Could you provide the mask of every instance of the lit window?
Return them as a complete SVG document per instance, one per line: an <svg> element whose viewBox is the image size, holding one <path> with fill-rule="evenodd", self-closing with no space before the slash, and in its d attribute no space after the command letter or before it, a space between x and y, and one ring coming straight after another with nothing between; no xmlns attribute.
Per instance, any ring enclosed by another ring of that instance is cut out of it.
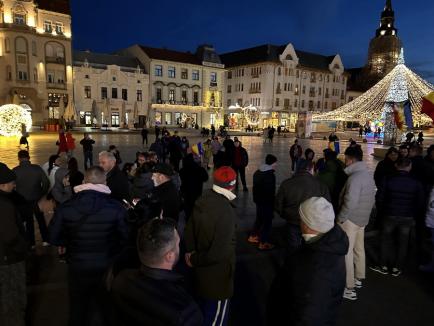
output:
<svg viewBox="0 0 434 326"><path fill-rule="evenodd" d="M210 77L211 83L217 83L217 73L215 72L211 72Z"/></svg>
<svg viewBox="0 0 434 326"><path fill-rule="evenodd" d="M137 90L137 101L140 102L142 101L142 90Z"/></svg>
<svg viewBox="0 0 434 326"><path fill-rule="evenodd" d="M47 20L45 21L44 22L44 31L48 33L52 33L52 22L48 20Z"/></svg>
<svg viewBox="0 0 434 326"><path fill-rule="evenodd" d="M192 80L199 80L199 70L193 70L192 73Z"/></svg>
<svg viewBox="0 0 434 326"><path fill-rule="evenodd" d="M85 98L90 99L91 97L91 87L89 86L85 86L84 90L85 94Z"/></svg>
<svg viewBox="0 0 434 326"><path fill-rule="evenodd" d="M64 33L64 28L63 23L57 22L56 21L55 26L56 33L60 35Z"/></svg>
<svg viewBox="0 0 434 326"><path fill-rule="evenodd" d="M14 22L15 24L24 25L26 24L26 16L24 14L16 13L14 15Z"/></svg>
<svg viewBox="0 0 434 326"><path fill-rule="evenodd" d="M176 68L172 66L169 66L168 69L168 77L171 78L175 78L176 76Z"/></svg>
<svg viewBox="0 0 434 326"><path fill-rule="evenodd" d="M162 65L155 65L155 76L162 76L163 74L163 70Z"/></svg>

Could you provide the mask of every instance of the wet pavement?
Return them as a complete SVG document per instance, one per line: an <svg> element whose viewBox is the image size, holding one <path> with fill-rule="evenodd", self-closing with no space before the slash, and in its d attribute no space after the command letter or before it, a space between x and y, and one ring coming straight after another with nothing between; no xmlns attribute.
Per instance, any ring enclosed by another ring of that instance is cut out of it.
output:
<svg viewBox="0 0 434 326"><path fill-rule="evenodd" d="M339 317L338 325L432 325L434 318L434 277L423 275L418 272L414 261L410 259L402 277L394 278L367 272L367 280L363 289L359 291L360 300L353 302L345 302L342 306ZM277 244L277 249L270 252L260 252L246 241L248 232L254 221L255 209L250 192L238 192L236 201L238 218L237 266L235 284L235 295L232 301L231 320L233 325L264 325L266 295L277 270L283 259L283 246L285 239L284 221L277 217L273 221L273 242ZM66 325L68 310L66 271L66 265L58 262L55 248L43 248L39 246L29 260L29 325L43 326ZM249 155L249 165L246 170L247 185L251 190L253 173L262 163L266 154L271 153L277 156L278 164L276 172L278 184L290 176L289 148L293 142L293 137L276 137L273 143L263 143L263 138L255 136L239 136ZM94 162L97 162L97 153L112 144L117 145L120 150L123 162L133 161L136 151L143 150L140 134L134 133L95 133L91 135L96 141L94 149ZM50 155L57 152L57 134L35 133L29 137L31 161L38 164L44 164ZM17 164L18 139L0 137L0 160L12 167ZM323 149L328 145L328 141L316 140L300 140L299 143L305 150L308 146L316 152L316 160L320 157ZM378 161L372 155L374 148L383 146L375 144L361 144L369 170L373 171ZM366 243L368 262L375 258L377 250L377 238L369 238ZM78 142L82 137L82 133L76 133L77 148L74 153L82 167L82 150ZM191 145L204 139L187 132ZM342 141L340 149L346 149L348 142Z"/></svg>

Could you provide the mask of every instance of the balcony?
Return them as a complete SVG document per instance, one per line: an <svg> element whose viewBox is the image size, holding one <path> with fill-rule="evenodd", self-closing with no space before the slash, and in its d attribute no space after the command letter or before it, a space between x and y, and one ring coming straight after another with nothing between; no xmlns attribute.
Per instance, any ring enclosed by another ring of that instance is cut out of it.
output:
<svg viewBox="0 0 434 326"><path fill-rule="evenodd" d="M325 98L329 98L330 97L328 93L326 93L325 96Z"/></svg>
<svg viewBox="0 0 434 326"><path fill-rule="evenodd" d="M51 63L60 64L64 65L65 63L65 58L63 57L50 57L46 56L45 59L46 63Z"/></svg>
<svg viewBox="0 0 434 326"><path fill-rule="evenodd" d="M280 89L276 89L276 94L281 94L282 90Z"/></svg>
<svg viewBox="0 0 434 326"><path fill-rule="evenodd" d="M64 83L53 83L47 82L46 85L47 89L60 89L65 90L66 88L66 84Z"/></svg>
<svg viewBox="0 0 434 326"><path fill-rule="evenodd" d="M257 73L253 73L255 74L251 74L251 78L259 78L259 74Z"/></svg>
<svg viewBox="0 0 434 326"><path fill-rule="evenodd" d="M340 99L343 100L345 99L344 95L341 95Z"/></svg>
<svg viewBox="0 0 434 326"><path fill-rule="evenodd" d="M216 82L210 82L210 87L217 87L218 85L218 83Z"/></svg>
<svg viewBox="0 0 434 326"><path fill-rule="evenodd" d="M309 95L311 97L315 97L315 92L310 92Z"/></svg>
<svg viewBox="0 0 434 326"><path fill-rule="evenodd" d="M250 94L261 93L261 90L260 89L256 89L252 88L254 89L249 89L249 92ZM281 93L277 93L277 91L276 90L276 93L279 94Z"/></svg>

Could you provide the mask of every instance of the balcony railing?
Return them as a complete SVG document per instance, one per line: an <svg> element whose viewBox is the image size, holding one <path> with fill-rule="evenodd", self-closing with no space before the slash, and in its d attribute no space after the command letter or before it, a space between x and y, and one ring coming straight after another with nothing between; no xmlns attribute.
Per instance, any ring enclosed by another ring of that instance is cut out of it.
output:
<svg viewBox="0 0 434 326"><path fill-rule="evenodd" d="M282 90L280 89L276 89L276 94L281 94Z"/></svg>
<svg viewBox="0 0 434 326"><path fill-rule="evenodd" d="M249 89L249 92L250 94L261 93L261 90L259 89L251 88L253 89ZM277 94L277 91L276 92Z"/></svg>
<svg viewBox="0 0 434 326"><path fill-rule="evenodd" d="M216 82L210 82L210 87L217 87L218 85L218 83Z"/></svg>
<svg viewBox="0 0 434 326"><path fill-rule="evenodd" d="M66 89L66 84L64 83L53 83L47 82L46 85L47 88L52 89Z"/></svg>
<svg viewBox="0 0 434 326"><path fill-rule="evenodd" d="M183 100L179 101L169 100L164 100L160 99L152 98L152 104L157 104L176 105L182 105L197 106L201 105L201 103L193 101L189 101Z"/></svg>
<svg viewBox="0 0 434 326"><path fill-rule="evenodd" d="M65 64L65 58L63 57L50 57L46 56L45 59L46 63L52 63L61 64Z"/></svg>
<svg viewBox="0 0 434 326"><path fill-rule="evenodd" d="M251 73L251 78L259 78L259 74L257 73L253 73L252 75Z"/></svg>

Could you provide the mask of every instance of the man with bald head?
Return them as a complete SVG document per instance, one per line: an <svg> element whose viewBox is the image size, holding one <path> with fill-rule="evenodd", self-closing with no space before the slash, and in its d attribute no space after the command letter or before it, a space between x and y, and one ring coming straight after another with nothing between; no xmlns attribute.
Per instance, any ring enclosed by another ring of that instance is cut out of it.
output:
<svg viewBox="0 0 434 326"><path fill-rule="evenodd" d="M83 184L74 187L75 195L72 199L62 204L57 208L53 219L49 227L50 243L57 246L66 247L70 302L70 320L69 325L87 325L97 316L103 316L102 311L101 289L103 276L115 256L119 254L127 239L126 211L118 201L110 197L111 191L106 184L106 174L102 167L95 166L86 170Z"/></svg>
<svg viewBox="0 0 434 326"><path fill-rule="evenodd" d="M111 197L120 201L125 200L123 199L130 200L130 188L127 176L123 174L119 167L116 163L116 158L112 152L103 151L99 153L99 166L105 171L106 175L106 182L111 191Z"/></svg>

